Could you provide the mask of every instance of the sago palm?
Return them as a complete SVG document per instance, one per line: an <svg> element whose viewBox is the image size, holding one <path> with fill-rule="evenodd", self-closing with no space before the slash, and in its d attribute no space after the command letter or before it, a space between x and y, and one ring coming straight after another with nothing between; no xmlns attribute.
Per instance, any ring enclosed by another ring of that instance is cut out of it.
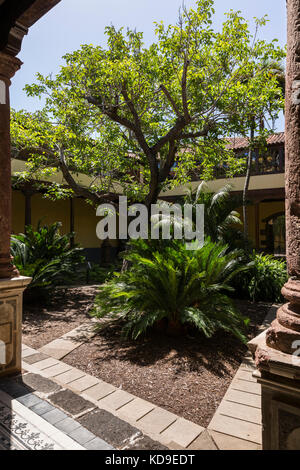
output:
<svg viewBox="0 0 300 470"><path fill-rule="evenodd" d="M26 233L12 236L11 241L11 253L14 258L14 263L22 275L32 277L32 280L26 291L26 294L31 291L36 295L41 293L45 293L46 289L64 282L70 279L83 262L82 249L78 247L71 248L70 241L72 234L61 235L59 231L61 226L61 223L55 223L49 226L43 226L39 223L36 230L31 226L26 226Z"/></svg>
<svg viewBox="0 0 300 470"><path fill-rule="evenodd" d="M161 250L154 251L148 250L148 241L139 240L131 242L132 246L130 253L126 255L131 264L131 268L126 272L118 275L102 287L96 299L95 316L100 317L109 316L113 319L123 318L125 322L124 333L136 338L156 322L166 318L169 330L180 331L180 326L184 324L191 324L203 332L207 337L211 337L219 328L232 333L243 341L245 338L243 332L245 321L236 309L232 301L227 294L232 289L230 285L231 279L246 268L240 264L241 252L236 250L228 253L228 247L208 240L203 247L193 251L186 250L185 244L181 241L172 241Z"/></svg>

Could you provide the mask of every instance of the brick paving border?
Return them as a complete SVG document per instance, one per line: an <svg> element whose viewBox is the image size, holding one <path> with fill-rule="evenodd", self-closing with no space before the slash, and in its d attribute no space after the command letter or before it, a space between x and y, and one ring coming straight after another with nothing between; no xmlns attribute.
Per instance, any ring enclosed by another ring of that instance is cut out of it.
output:
<svg viewBox="0 0 300 470"><path fill-rule="evenodd" d="M234 450L238 449L249 450L261 450L262 440L261 407L261 387L256 381L252 374L255 370L255 364L249 351L245 357L208 427L208 432L220 450ZM267 329L275 317L278 306L273 305L270 309L263 323L259 329L261 333Z"/></svg>
<svg viewBox="0 0 300 470"><path fill-rule="evenodd" d="M21 416L25 420L54 441L59 445L61 449L70 450L88 450L91 448L95 450L113 450L113 447L83 427L81 423L72 419L66 414L32 392L25 386L20 385L14 377L9 379L4 379L0 381L0 402L8 406L12 413L14 412ZM10 395L18 395L15 399Z"/></svg>
<svg viewBox="0 0 300 470"><path fill-rule="evenodd" d="M84 340L82 333L86 326L85 324L83 330L79 327L45 346L38 351L26 346L23 349L23 369L50 379L61 386L72 391L93 404L95 408L106 411L137 429L159 443L172 449L185 449L256 450L261 449L261 406L260 387L252 376L255 366L250 353L246 355L207 429L180 417L101 380L89 375L58 360L82 344ZM269 326L275 315L277 306L272 306L259 330L263 331ZM94 335L90 324L86 331L86 335ZM61 341L66 342L67 346L63 347Z"/></svg>
<svg viewBox="0 0 300 470"><path fill-rule="evenodd" d="M94 409L99 409L107 412L136 429L139 433L138 439L145 435L152 440L157 442L163 446L169 447L171 444L179 449L187 448L204 432L204 428L137 397L123 390L117 388L93 376L84 373L56 359L48 357L45 358L45 354L23 345L23 362L22 366L24 370L48 379L54 382L85 400L89 402ZM56 392L58 396L64 392ZM60 406L59 402L55 401L56 405ZM68 402L72 402L71 397Z"/></svg>

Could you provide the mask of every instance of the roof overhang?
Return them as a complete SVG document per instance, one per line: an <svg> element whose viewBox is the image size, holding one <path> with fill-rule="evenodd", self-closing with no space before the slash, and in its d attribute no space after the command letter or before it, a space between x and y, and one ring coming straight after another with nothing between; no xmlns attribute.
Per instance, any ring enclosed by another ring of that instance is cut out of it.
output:
<svg viewBox="0 0 300 470"><path fill-rule="evenodd" d="M0 0L0 51L10 55L15 56L20 52L23 38L28 32L29 28L57 4L62 0Z"/></svg>

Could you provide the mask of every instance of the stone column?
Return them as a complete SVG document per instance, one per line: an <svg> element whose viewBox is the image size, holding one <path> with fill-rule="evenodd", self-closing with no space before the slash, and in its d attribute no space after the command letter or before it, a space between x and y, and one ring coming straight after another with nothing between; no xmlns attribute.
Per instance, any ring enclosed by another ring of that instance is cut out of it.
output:
<svg viewBox="0 0 300 470"><path fill-rule="evenodd" d="M18 272L13 266L11 261L10 252L11 220L11 160L10 137L10 115L9 92L10 80L21 65L21 61L16 58L0 52L0 376L21 372L21 342L22 320L22 295L23 291L30 282L30 278L21 277Z"/></svg>
<svg viewBox="0 0 300 470"><path fill-rule="evenodd" d="M22 317L22 312L23 292L27 285L30 283L31 279L26 277L19 276L11 279L4 279L0 280L0 377L17 373L21 371Z"/></svg>
<svg viewBox="0 0 300 470"><path fill-rule="evenodd" d="M0 52L0 278L11 278L18 274L11 262L10 251L11 217L11 161L10 138L10 109L9 94L10 80L19 69L22 63L19 59Z"/></svg>
<svg viewBox="0 0 300 470"><path fill-rule="evenodd" d="M287 303L277 311L277 316L269 330L250 342L249 347L255 357L258 371L255 375L262 387L263 449L268 450L276 450L281 449L300 450L300 0L287 0L288 20L288 46L286 80L286 132L285 136L286 146L286 208L287 260L290 279L281 291Z"/></svg>
<svg viewBox="0 0 300 470"><path fill-rule="evenodd" d="M288 18L288 45L286 79L286 110L285 114L286 122L285 138L286 152L286 226L287 248L287 260L290 279L283 289L283 295L290 302L278 310L277 317L267 335L267 345L291 355L295 350L292 343L300 338L300 0L287 0Z"/></svg>

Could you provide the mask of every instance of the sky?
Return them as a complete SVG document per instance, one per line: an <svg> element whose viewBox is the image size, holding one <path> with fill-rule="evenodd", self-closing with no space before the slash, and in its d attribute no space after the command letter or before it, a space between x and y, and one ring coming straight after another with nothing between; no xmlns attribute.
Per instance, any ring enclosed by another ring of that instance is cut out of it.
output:
<svg viewBox="0 0 300 470"><path fill-rule="evenodd" d="M21 69L14 77L11 88L11 106L16 109L25 109L32 111L41 106L37 99L27 97L23 89L26 84L35 83L35 73L39 72L45 75L51 73L55 74L63 63L62 56L79 48L81 44L96 44L105 45L105 39L104 30L106 25L114 24L117 28L122 26L133 28L143 32L145 43L149 45L154 39L154 22L163 20L167 24L176 22L179 8L182 4L182 0L62 0L59 4L31 28L28 36L24 38L22 50L19 57L24 63ZM253 28L253 17L261 17L267 14L269 19L267 26L260 32L260 38L270 41L276 38L283 47L286 43L286 0L215 0L215 6L214 27L219 30L224 20L224 13L230 10L241 10L244 17L249 20ZM283 130L284 124L283 117L277 123L277 131ZM196 4L195 0L185 0L185 5L192 8Z"/></svg>

